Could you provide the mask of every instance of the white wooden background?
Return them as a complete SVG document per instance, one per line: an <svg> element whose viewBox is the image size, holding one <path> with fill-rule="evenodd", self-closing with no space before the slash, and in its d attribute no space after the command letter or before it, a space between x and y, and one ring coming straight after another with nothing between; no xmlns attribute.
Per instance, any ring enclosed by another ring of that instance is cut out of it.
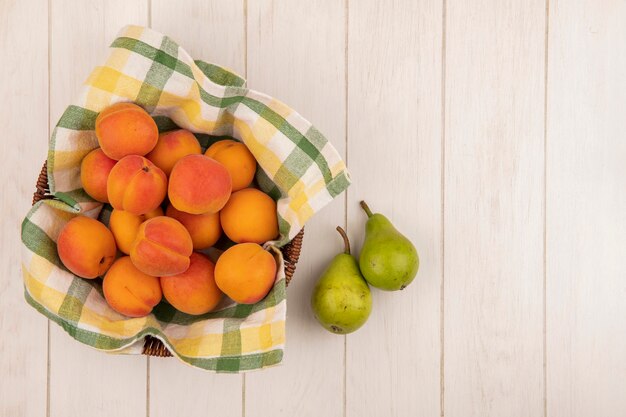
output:
<svg viewBox="0 0 626 417"><path fill-rule="evenodd" d="M530 0L524 1L390 0L179 0L0 0L0 218L0 416L70 417L183 416L477 416L624 417L626 413L626 2L615 0ZM118 29L129 23L148 25L173 37L195 57L229 66L247 77L250 87L272 94L295 107L322 130L346 159L355 184L311 222L296 277L288 292L287 352L282 367L244 375L207 374L184 366L173 359L108 356L80 345L25 304L19 262L19 224L28 209L51 129L92 68L101 62ZM341 245L333 227L343 224L359 249L364 218L356 203L364 197L376 211L384 212L417 244L422 263L416 282L401 293L374 292L374 310L368 325L349 337L330 335L313 321L308 300L315 279Z"/></svg>

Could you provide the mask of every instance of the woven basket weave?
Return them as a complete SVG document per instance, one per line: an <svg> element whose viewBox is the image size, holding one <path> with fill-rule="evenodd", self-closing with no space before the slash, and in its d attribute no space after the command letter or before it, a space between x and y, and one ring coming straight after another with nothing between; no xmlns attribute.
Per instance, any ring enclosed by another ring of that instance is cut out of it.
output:
<svg viewBox="0 0 626 417"><path fill-rule="evenodd" d="M285 267L286 285L289 285L295 271L300 254L304 232L303 228L294 238L291 242L281 248L284 260ZM150 336L146 336L144 340L144 346L142 351L143 355L163 357L171 357L172 355L162 342L157 338ZM45 199L52 199L53 197L49 192L49 188L47 174L47 160L42 168L36 183L36 190L33 196L33 205L38 201Z"/></svg>

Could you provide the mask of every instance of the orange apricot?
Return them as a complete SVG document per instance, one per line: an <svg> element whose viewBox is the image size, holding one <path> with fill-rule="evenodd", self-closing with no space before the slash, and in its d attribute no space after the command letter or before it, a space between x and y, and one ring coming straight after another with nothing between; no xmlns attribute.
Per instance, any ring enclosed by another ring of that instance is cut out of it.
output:
<svg viewBox="0 0 626 417"><path fill-rule="evenodd" d="M128 255L138 232L140 226L145 220L159 216L163 216L163 210L158 206L156 209L148 213L141 215L136 215L127 211L113 209L110 216L109 223L109 228L113 234L118 248L123 253Z"/></svg>
<svg viewBox="0 0 626 417"><path fill-rule="evenodd" d="M80 176L83 188L89 196L98 201L105 203L109 203L107 192L107 181L110 172L117 161L107 157L100 147L88 153L83 159L81 163Z"/></svg>
<svg viewBox="0 0 626 417"><path fill-rule="evenodd" d="M59 234L57 241L57 247L59 258L68 270L80 277L91 279L101 276L107 271L115 259L116 251L116 245L113 236L105 225L94 219L80 215L67 222Z"/></svg>
<svg viewBox="0 0 626 417"><path fill-rule="evenodd" d="M189 266L189 257L193 250L193 244L187 229L178 221L169 217L159 216L148 220L141 224L130 250L130 256L133 263L140 271L153 276L165 276L174 275L184 272Z"/></svg>
<svg viewBox="0 0 626 417"><path fill-rule="evenodd" d="M170 174L168 189L168 195L171 203L176 209L190 214L217 213L226 203L231 194L232 184L230 176L223 165L209 157L202 155L189 155L180 159L175 165Z"/></svg>
<svg viewBox="0 0 626 417"><path fill-rule="evenodd" d="M158 129L156 123L144 109L133 103L117 103L100 112L96 119L95 126L95 132L101 148L108 157L115 160L119 160L128 155L145 155L155 147L158 137Z"/></svg>
<svg viewBox="0 0 626 417"><path fill-rule="evenodd" d="M233 241L237 243L248 242L252 242L261 244L271 240L277 238L279 233L276 209L276 203L266 194L259 190L250 188L246 188L232 194L230 199L220 212L220 220L224 233Z"/></svg>
<svg viewBox="0 0 626 417"><path fill-rule="evenodd" d="M255 158L248 149L245 144L232 140L221 140L210 146L205 153L205 155L214 159L224 165L231 177L232 181L232 192L248 187L254 179L257 165Z"/></svg>
<svg viewBox="0 0 626 417"><path fill-rule="evenodd" d="M142 317L148 315L152 310L162 299L162 292L158 278L146 274L137 269L127 255L118 259L111 267L104 278L103 283L103 290L105 298L110 307L119 313L131 317Z"/></svg>
<svg viewBox="0 0 626 417"><path fill-rule="evenodd" d="M160 205L167 193L167 178L163 172L151 162L143 157L135 155L129 155L120 160L110 172L107 184L108 196L111 204L115 209L124 210L137 215L145 214L154 210Z"/></svg>
<svg viewBox="0 0 626 417"><path fill-rule="evenodd" d="M201 148L199 143L195 136L189 131L182 129L168 132L160 134L155 148L145 156L162 170L168 177L173 167L182 157L193 154L201 154Z"/></svg>
<svg viewBox="0 0 626 417"><path fill-rule="evenodd" d="M166 210L166 215L175 219L182 223L188 231L191 237L193 244L195 250L207 249L216 243L221 235L221 230L219 213L190 214L178 210L170 204Z"/></svg>
<svg viewBox="0 0 626 417"><path fill-rule="evenodd" d="M214 264L209 258L202 254L194 252L190 257L190 266L186 271L177 275L160 278L161 287L164 295L168 302L178 310L187 314L196 315L204 314L212 310L217 306L223 295L221 291L216 285L214 275Z"/></svg>
<svg viewBox="0 0 626 417"><path fill-rule="evenodd" d="M255 243L244 243L235 245L228 249L218 258L215 269L215 280L218 287L233 300L242 304L253 304L263 299L272 287L276 276L277 268L276 262L272 254L265 250L259 245Z"/></svg>

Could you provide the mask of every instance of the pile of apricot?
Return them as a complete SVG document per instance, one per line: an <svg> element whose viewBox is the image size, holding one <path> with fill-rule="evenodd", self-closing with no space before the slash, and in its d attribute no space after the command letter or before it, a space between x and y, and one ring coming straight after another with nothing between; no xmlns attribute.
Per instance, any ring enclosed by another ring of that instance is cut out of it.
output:
<svg viewBox="0 0 626 417"><path fill-rule="evenodd" d="M187 314L197 315L206 313L216 308L224 294L239 303L251 304L262 300L273 286L277 268L275 258L260 245L275 238L279 234L275 201L252 185L256 169L256 160L244 144L234 140L220 140L209 147L204 154L196 137L189 131L182 129L159 134L156 123L144 109L132 103L118 103L104 110L97 116L95 130L100 147L87 154L81 162L80 176L83 188L93 199L113 206L108 225L85 216L78 216L69 221L60 232L57 242L59 257L67 269L79 277L90 279L103 277L103 290L106 301L115 311L130 317L146 316L164 297L173 307ZM212 248L223 234L234 244L221 254L215 263L201 251Z"/></svg>

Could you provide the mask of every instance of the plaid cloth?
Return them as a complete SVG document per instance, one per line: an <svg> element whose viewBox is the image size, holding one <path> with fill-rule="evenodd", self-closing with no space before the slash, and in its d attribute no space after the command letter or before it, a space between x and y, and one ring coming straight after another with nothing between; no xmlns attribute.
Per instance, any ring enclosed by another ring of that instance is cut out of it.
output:
<svg viewBox="0 0 626 417"><path fill-rule="evenodd" d="M118 353L141 353L144 335L152 335L161 339L175 356L189 365L220 372L239 372L275 365L282 360L285 338L286 298L282 256L278 248L290 241L313 215L349 186L350 180L344 163L330 143L307 121L280 101L266 95L247 89L242 78L220 67L194 60L171 39L147 28L129 25L113 43L106 63L92 71L75 103L67 108L56 126L49 143L48 164L48 180L54 199L41 201L34 205L22 223L22 265L26 300L40 312L61 326L76 340L100 350ZM80 213L107 222L110 208L90 199L81 186L79 170L82 158L98 145L94 130L96 116L103 109L119 101L133 101L147 110L155 118L161 132L180 127L195 132L204 148L224 136L239 139L245 143L260 164L256 177L260 187L277 201L280 237L267 245L281 265L273 289L263 301L253 305L239 305L226 298L215 311L199 316L191 316L177 311L165 301L161 302L148 317L128 318L113 311L104 300L100 280L86 280L75 277L60 263L55 242L60 230L67 221Z"/></svg>

